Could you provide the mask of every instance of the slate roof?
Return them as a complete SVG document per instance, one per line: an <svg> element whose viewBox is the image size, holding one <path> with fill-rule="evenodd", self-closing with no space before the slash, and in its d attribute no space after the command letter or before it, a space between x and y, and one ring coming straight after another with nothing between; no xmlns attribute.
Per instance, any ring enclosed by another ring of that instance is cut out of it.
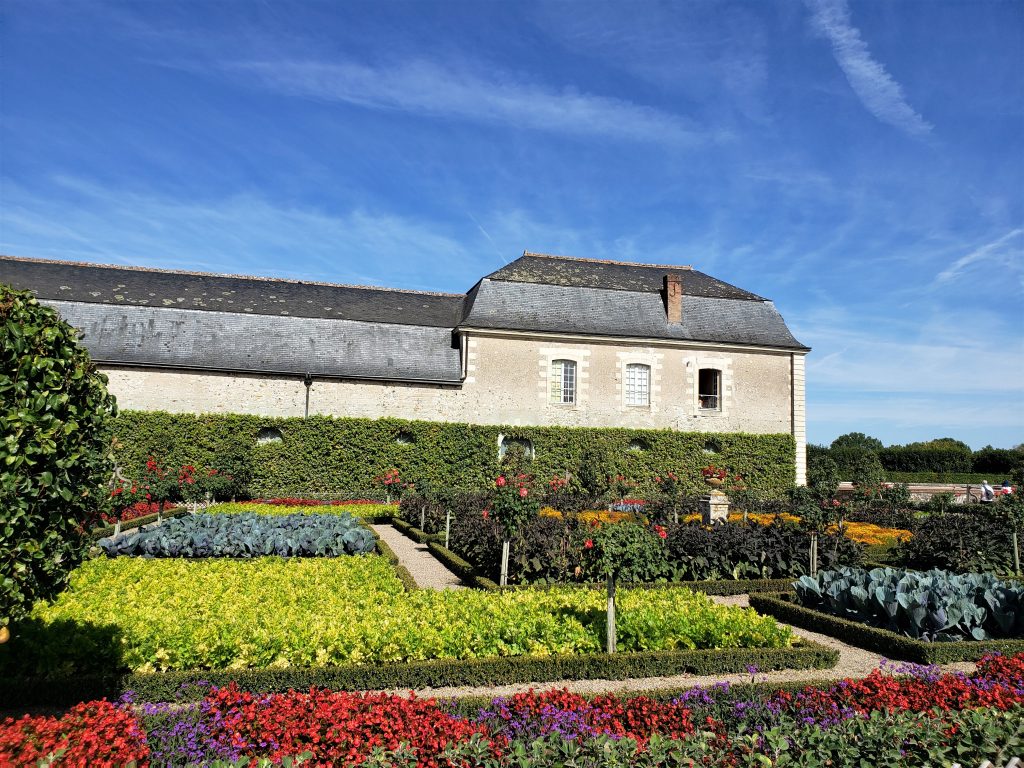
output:
<svg viewBox="0 0 1024 768"><path fill-rule="evenodd" d="M115 364L210 370L454 384L461 382L461 361L454 337L460 330L472 328L737 344L803 350L771 302L685 266L645 265L528 253L479 281L467 294L441 294L321 283L73 263L0 256L0 282L31 290L84 332L83 341L97 361ZM683 322L668 324L662 292L666 273L679 274L683 287Z"/></svg>
<svg viewBox="0 0 1024 768"><path fill-rule="evenodd" d="M771 301L683 295L682 324L668 323L662 294L652 291L633 291L534 284L484 278L471 294L472 302L460 328L505 329L604 336L726 343L806 350L791 333Z"/></svg>
<svg viewBox="0 0 1024 768"><path fill-rule="evenodd" d="M449 328L387 324L345 320L200 311L160 307L114 306L76 302L49 301L67 321L83 331L83 340L96 362L149 367L276 374L323 377L458 384L461 380L461 361Z"/></svg>
<svg viewBox="0 0 1024 768"><path fill-rule="evenodd" d="M462 315L463 295L434 293L255 277L224 275L7 257L0 257L0 282L12 284L17 288L31 290L44 299L130 306L168 307L205 311L223 311L267 315L338 319L453 328Z"/></svg>
<svg viewBox="0 0 1024 768"><path fill-rule="evenodd" d="M743 299L763 301L763 298L697 271L688 266L644 264L558 256L525 252L522 256L484 279L525 283L639 292L662 292L665 274L670 273L680 275L684 294L712 298Z"/></svg>

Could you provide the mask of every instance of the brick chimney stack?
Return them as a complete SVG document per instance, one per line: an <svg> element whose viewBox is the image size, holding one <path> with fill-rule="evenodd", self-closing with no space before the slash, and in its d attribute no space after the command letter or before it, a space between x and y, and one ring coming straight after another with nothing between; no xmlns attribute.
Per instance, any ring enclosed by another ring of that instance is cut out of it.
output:
<svg viewBox="0 0 1024 768"><path fill-rule="evenodd" d="M682 311L683 295L682 276L678 273L666 273L664 277L664 284L667 318L669 323L678 324L682 322Z"/></svg>

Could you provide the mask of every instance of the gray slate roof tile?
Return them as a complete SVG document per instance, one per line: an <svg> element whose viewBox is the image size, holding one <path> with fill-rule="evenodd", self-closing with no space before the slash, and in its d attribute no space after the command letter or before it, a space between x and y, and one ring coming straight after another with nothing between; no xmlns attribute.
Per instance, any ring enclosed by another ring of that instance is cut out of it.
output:
<svg viewBox="0 0 1024 768"><path fill-rule="evenodd" d="M460 294L443 294L254 277L233 276L4 257L0 257L0 282L34 291L40 298L128 306L170 307L182 309L282 316L341 319L453 328L461 318L464 296Z"/></svg>
<svg viewBox="0 0 1024 768"><path fill-rule="evenodd" d="M124 365L207 370L273 373L301 376L308 372L315 377L416 381L458 384L462 378L459 350L453 347L451 329L317 318L287 317L175 309L48 301L68 322L83 331L83 341L96 361Z"/></svg>
<svg viewBox="0 0 1024 768"><path fill-rule="evenodd" d="M792 335L772 302L764 300L730 299L683 295L682 324L668 323L662 296L657 293L521 283L486 278L479 285L461 328L510 329L545 332L727 343L806 350Z"/></svg>
<svg viewBox="0 0 1024 768"><path fill-rule="evenodd" d="M97 361L130 365L340 377L457 384L461 379L460 351L453 346L453 329L474 328L725 343L806 350L792 335L771 302L687 267L632 264L527 254L478 282L466 295L424 293L388 289L0 257L0 282L31 290L85 332L84 341ZM683 284L683 323L668 324L662 294L665 273L679 274Z"/></svg>
<svg viewBox="0 0 1024 768"><path fill-rule="evenodd" d="M662 292L664 285L664 278L667 273L680 275L684 294L712 298L744 299L762 301L760 297L685 266L671 265L655 265L553 256L526 252L523 256L491 274L486 279L525 283L639 292Z"/></svg>

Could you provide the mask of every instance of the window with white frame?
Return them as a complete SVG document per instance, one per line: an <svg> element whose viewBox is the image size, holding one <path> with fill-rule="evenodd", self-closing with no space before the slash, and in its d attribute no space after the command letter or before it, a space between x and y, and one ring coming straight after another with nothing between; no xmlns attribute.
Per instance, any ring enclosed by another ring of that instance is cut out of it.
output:
<svg viewBox="0 0 1024 768"><path fill-rule="evenodd" d="M702 410L721 410L721 371L717 369L703 368L698 371L698 407Z"/></svg>
<svg viewBox="0 0 1024 768"><path fill-rule="evenodd" d="M650 366L643 364L628 364L626 368L625 387L625 401L627 406L648 406L650 402Z"/></svg>
<svg viewBox="0 0 1024 768"><path fill-rule="evenodd" d="M552 360L550 376L550 402L554 404L576 404L577 365L575 361L566 359Z"/></svg>

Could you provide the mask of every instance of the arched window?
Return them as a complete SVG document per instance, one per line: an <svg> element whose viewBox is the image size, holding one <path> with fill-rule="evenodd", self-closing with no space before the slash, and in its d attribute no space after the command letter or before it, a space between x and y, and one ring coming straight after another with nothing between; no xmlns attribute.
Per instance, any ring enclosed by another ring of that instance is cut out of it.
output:
<svg viewBox="0 0 1024 768"><path fill-rule="evenodd" d="M650 402L650 366L643 364L628 364L626 368L625 391L625 401L628 406L648 406Z"/></svg>
<svg viewBox="0 0 1024 768"><path fill-rule="evenodd" d="M266 428L261 428L257 434L257 445L263 445L271 443L278 443L282 442L283 438L281 431L275 428L265 427Z"/></svg>
<svg viewBox="0 0 1024 768"><path fill-rule="evenodd" d="M576 400L577 365L575 361L566 359L552 360L550 375L550 402L556 404L574 404Z"/></svg>
<svg viewBox="0 0 1024 768"><path fill-rule="evenodd" d="M699 370L698 379L698 407L702 410L721 410L721 371L717 369L705 368Z"/></svg>

